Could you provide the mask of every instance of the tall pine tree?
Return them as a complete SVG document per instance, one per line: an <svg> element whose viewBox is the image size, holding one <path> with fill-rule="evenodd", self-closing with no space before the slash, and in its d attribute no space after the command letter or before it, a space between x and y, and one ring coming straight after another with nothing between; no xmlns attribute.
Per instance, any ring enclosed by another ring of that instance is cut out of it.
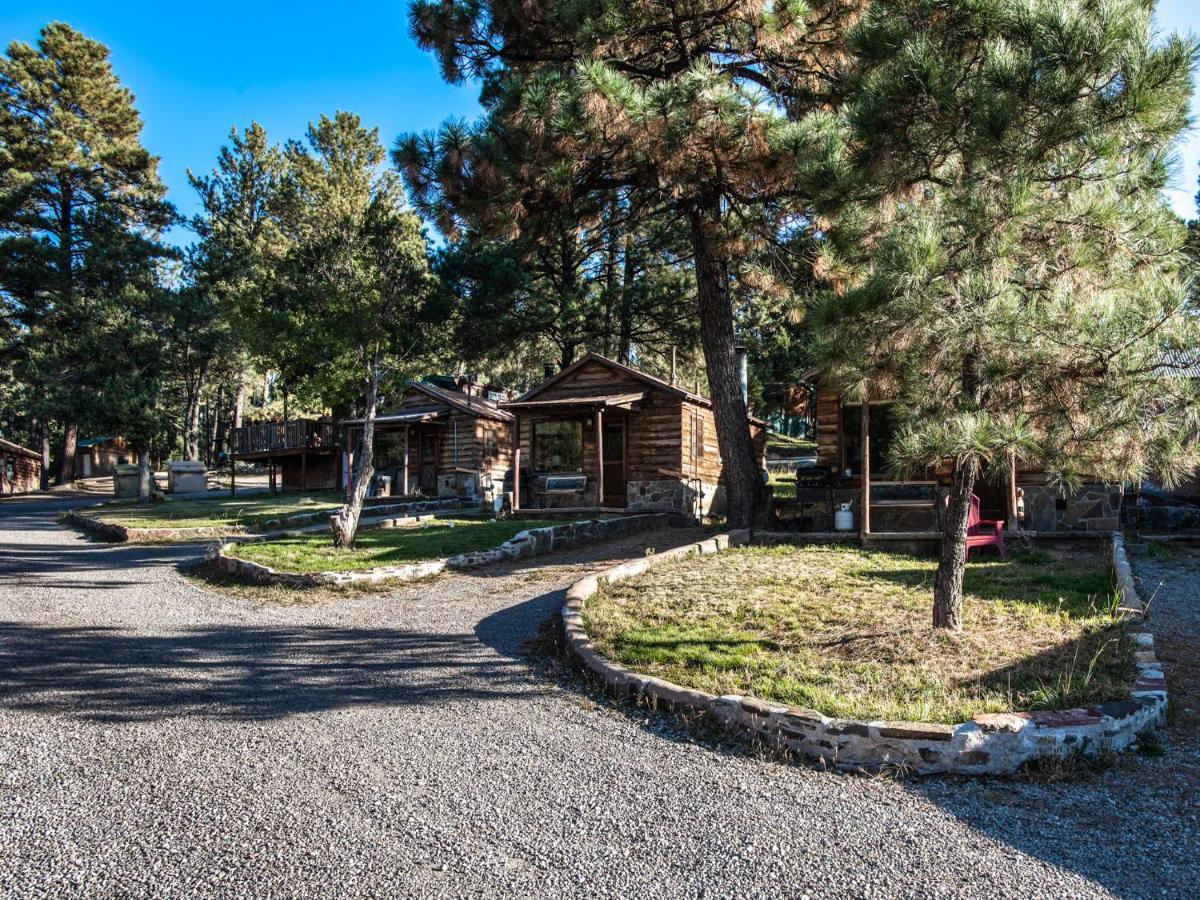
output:
<svg viewBox="0 0 1200 900"><path fill-rule="evenodd" d="M979 478L1006 473L1015 462L1037 463L1067 487L1089 477L1113 483L1137 480L1152 472L1178 476L1195 460L1197 385L1172 371L1175 352L1200 345L1180 254L1185 234L1162 198L1175 143L1186 124L1195 44L1176 37L1154 40L1151 3L1139 1L1035 3L1001 0L957 4L931 0L876 0L853 43L860 69L847 113L860 168L875 187L858 218L864 228L831 233L820 268L840 274L842 290L816 304L809 322L832 381L854 397L897 399L905 421L892 447L892 464L903 473L949 465L950 487L934 595L934 626L961 630L966 527L971 494Z"/></svg>
<svg viewBox="0 0 1200 900"><path fill-rule="evenodd" d="M21 376L37 386L38 417L63 423L59 479L64 482L74 478L74 444L80 424L97 405L91 393L104 383L103 361L125 348L125 331L108 325L122 318L128 290L141 290L156 259L166 254L157 237L174 216L157 173L157 161L141 144L142 123L130 92L112 71L107 48L64 24L55 22L42 30L36 47L15 41L0 62L0 284L23 331Z"/></svg>

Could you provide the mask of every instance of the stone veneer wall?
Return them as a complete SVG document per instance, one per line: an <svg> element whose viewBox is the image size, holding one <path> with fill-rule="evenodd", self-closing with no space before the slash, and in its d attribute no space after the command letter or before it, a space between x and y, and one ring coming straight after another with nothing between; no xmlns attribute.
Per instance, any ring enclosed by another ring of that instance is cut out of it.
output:
<svg viewBox="0 0 1200 900"><path fill-rule="evenodd" d="M723 515L726 507L726 488L722 485L699 482L686 482L680 479L665 478L652 480L633 480L628 482L626 495L627 507L630 511L671 511L693 517L698 508L700 516ZM697 486L701 493L697 504Z"/></svg>
<svg viewBox="0 0 1200 900"><path fill-rule="evenodd" d="M441 573L447 569L466 569L542 555L579 545L615 538L668 526L671 516L667 513L653 513L598 520L584 520L522 531L499 547L461 554L442 559L419 562L401 566L381 567L361 571L310 573L286 573L231 555L234 545L226 544L218 547L212 557L223 571L241 579L262 584L280 584L298 587L391 581L410 581Z"/></svg>
<svg viewBox="0 0 1200 900"><path fill-rule="evenodd" d="M1065 756L1076 752L1093 757L1104 750L1123 750L1135 741L1139 733L1164 721L1167 704L1165 677L1153 651L1153 636L1144 629L1143 611L1120 534L1112 537L1113 560L1124 613L1135 633L1137 677L1128 700L1107 702L1085 709L987 714L957 725L831 719L816 711L736 696L717 696L640 674L602 657L589 639L583 624L583 608L602 583L616 583L680 555L713 553L751 541L749 531L736 531L705 541L635 559L575 582L567 591L561 619L567 649L581 667L594 674L614 697L642 699L674 710L705 713L726 726L742 731L772 748L811 757L836 768L858 770L903 770L917 773L1010 774L1037 758Z"/></svg>

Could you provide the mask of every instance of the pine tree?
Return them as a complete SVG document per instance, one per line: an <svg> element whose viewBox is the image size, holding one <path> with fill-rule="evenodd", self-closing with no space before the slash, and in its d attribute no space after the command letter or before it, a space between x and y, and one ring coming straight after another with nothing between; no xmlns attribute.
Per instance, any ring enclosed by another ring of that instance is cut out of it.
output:
<svg viewBox="0 0 1200 900"><path fill-rule="evenodd" d="M36 47L14 41L0 62L0 287L8 296L25 336L21 374L38 386L38 416L65 422L59 481L74 479L74 443L81 419L96 407L90 393L103 378L96 368L103 356L125 346L119 330L99 327L121 316L126 285L140 285L156 258L166 255L157 238L174 216L157 173L157 161L141 144L142 124L131 93L112 72L107 48L62 23L43 28Z"/></svg>
<svg viewBox="0 0 1200 900"><path fill-rule="evenodd" d="M357 448L349 502L332 521L335 546L353 547L364 499L373 476L374 424L382 379L416 374L416 367L433 357L440 347L443 317L430 301L435 295L426 242L419 217L405 206L397 175L381 168L386 156L375 129L363 128L358 117L341 111L332 119L323 117L309 128L307 146L294 141L286 147L286 173L282 190L280 225L289 246L267 300L277 312L289 350L312 384L326 396L354 394L365 398L363 435Z"/></svg>
<svg viewBox="0 0 1200 900"><path fill-rule="evenodd" d="M1172 372L1173 352L1199 345L1180 254L1185 231L1162 198L1174 145L1185 125L1195 44L1177 37L1153 39L1152 4L1139 1L1038 3L1006 0L953 4L932 0L882 0L873 4L853 44L860 71L846 113L859 166L875 187L852 230L848 213L827 242L820 269L840 273L840 289L815 305L810 321L832 382L854 397L898 399L905 422L892 447L892 465L902 473L949 465L950 485L934 599L934 626L961 630L966 527L971 493L979 478L1006 473L1015 462L1038 463L1068 487L1088 477L1119 484L1156 472L1171 478L1195 462L1197 386Z"/></svg>
<svg viewBox="0 0 1200 900"><path fill-rule="evenodd" d="M744 258L778 241L782 231L801 226L816 197L830 193L843 176L839 125L827 109L837 103L846 32L864 4L847 0L812 4L760 2L642 2L550 0L518 4L472 0L414 3L411 22L420 45L438 53L445 77L455 82L471 76L482 80L485 109L509 128L536 136L536 153L510 142L495 146L496 153L518 158L532 168L525 178L565 197L586 197L598 190L628 190L641 203L673 217L685 231L692 264L700 331L729 499L729 523L746 527L762 510L761 473L753 451L735 367L734 300ZM496 209L519 229L538 213L523 202L499 202ZM499 200L523 200L500 190Z"/></svg>

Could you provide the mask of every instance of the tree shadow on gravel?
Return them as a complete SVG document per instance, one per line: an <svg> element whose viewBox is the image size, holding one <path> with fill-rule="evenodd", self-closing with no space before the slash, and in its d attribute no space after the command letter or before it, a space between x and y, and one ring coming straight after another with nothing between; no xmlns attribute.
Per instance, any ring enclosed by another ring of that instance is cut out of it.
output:
<svg viewBox="0 0 1200 900"><path fill-rule="evenodd" d="M10 622L0 624L0 706L108 721L139 721L189 716L234 720L265 720L318 711L361 706L422 706L463 699L482 701L541 690L529 677L527 667L486 653L469 635L428 633L387 628L289 627L199 627L171 635L146 635L115 628L54 627Z"/></svg>

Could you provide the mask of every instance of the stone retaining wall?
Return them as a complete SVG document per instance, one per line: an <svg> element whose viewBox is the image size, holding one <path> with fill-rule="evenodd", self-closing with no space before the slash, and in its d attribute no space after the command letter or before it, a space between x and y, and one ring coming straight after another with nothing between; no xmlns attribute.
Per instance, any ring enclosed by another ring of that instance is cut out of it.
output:
<svg viewBox="0 0 1200 900"><path fill-rule="evenodd" d="M604 582L609 584L640 574L652 566L683 555L712 553L750 542L748 531L735 531L705 541L633 560L576 582L568 589L561 616L567 650L582 668L594 674L614 697L641 699L677 711L707 714L722 724L743 731L772 748L813 758L838 769L907 771L916 773L1011 774L1036 758L1119 751L1133 743L1139 733L1164 721L1167 703L1166 680L1153 652L1153 636L1145 628L1142 609L1120 534L1112 538L1113 561L1122 604L1137 646L1137 678L1128 700L1107 702L1085 709L987 714L957 725L832 719L816 711L737 696L715 696L634 672L599 655L583 625L583 608Z"/></svg>
<svg viewBox="0 0 1200 900"><path fill-rule="evenodd" d="M286 573L231 555L234 545L226 544L218 547L212 557L223 571L241 579L262 584L280 584L299 587L392 581L410 581L438 574L448 569L467 569L542 555L580 545L665 527L670 523L670 515L665 512L597 520L583 520L521 531L498 547L461 554L447 558L361 571L309 573Z"/></svg>

